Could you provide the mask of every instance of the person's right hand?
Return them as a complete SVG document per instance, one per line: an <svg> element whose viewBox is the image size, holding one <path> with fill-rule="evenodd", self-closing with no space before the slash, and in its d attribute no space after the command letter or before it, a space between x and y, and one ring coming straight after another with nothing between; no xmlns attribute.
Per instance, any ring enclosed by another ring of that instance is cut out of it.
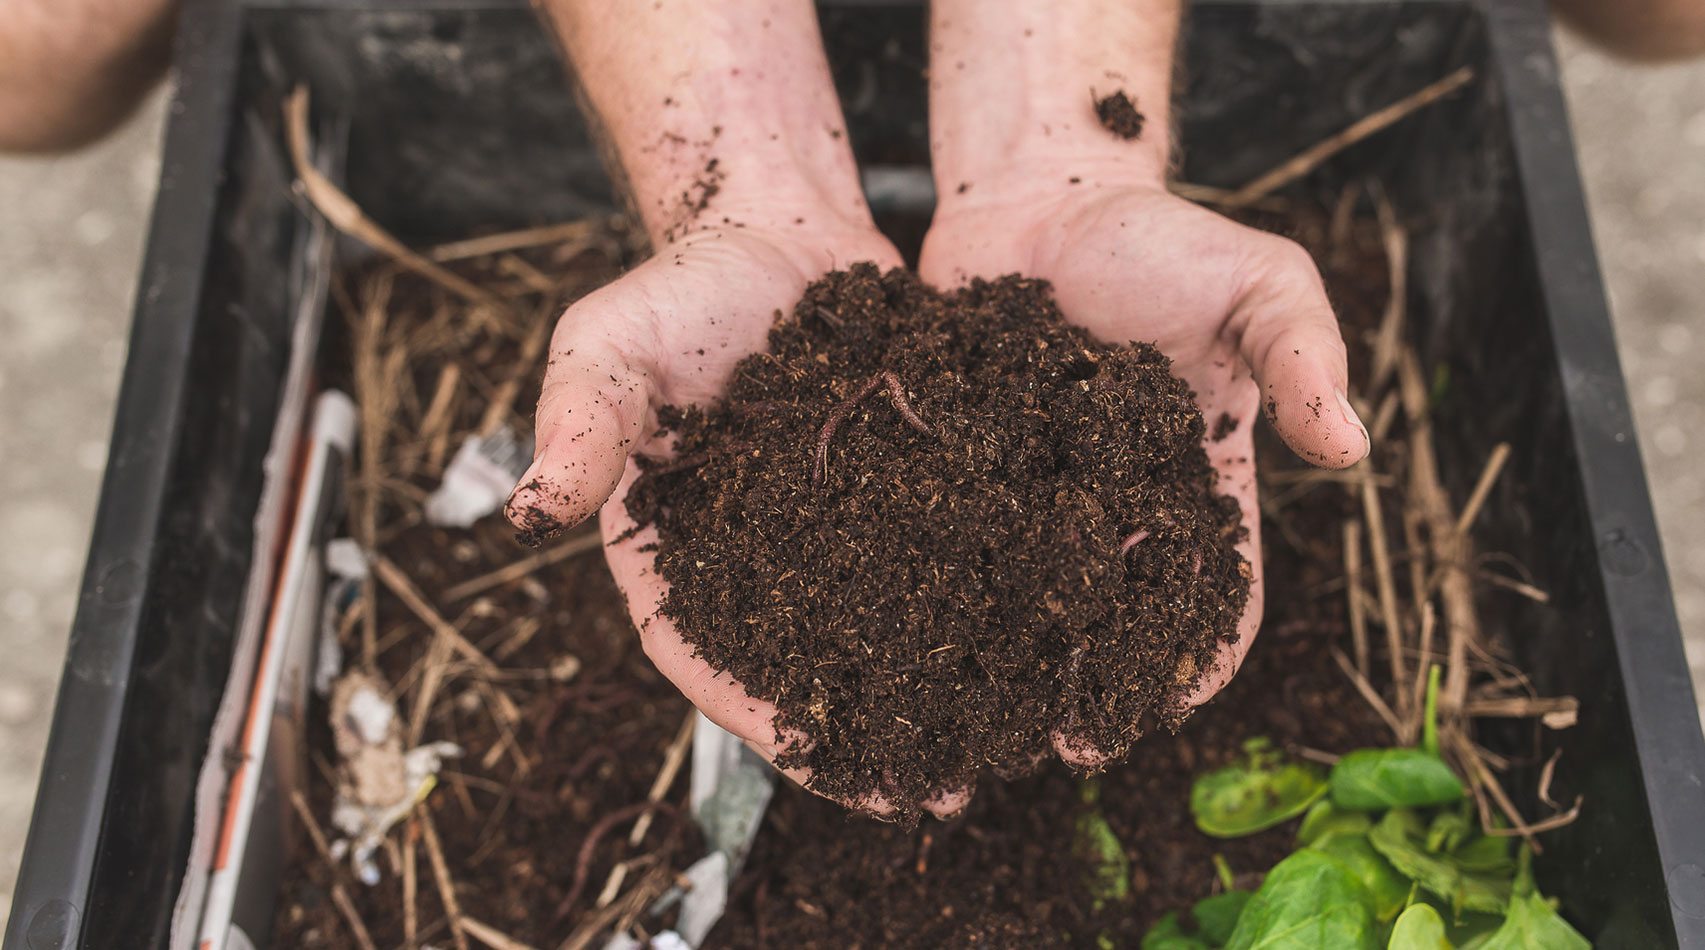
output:
<svg viewBox="0 0 1705 950"><path fill-rule="evenodd" d="M673 454L668 439L657 432L656 409L665 405L708 404L723 396L737 361L764 348L777 312L791 312L809 282L832 269L865 260L887 268L900 262L890 243L872 228L821 224L828 213L820 211L789 229L722 227L691 232L616 281L578 301L562 315L552 341L550 360L537 410L535 460L507 505L507 516L527 534L548 535L599 513L608 560L649 657L663 674L711 720L772 761L780 750L773 704L751 697L735 679L712 669L684 640L673 622L657 612L667 586L654 567L655 527L636 528L624 505L627 492L639 472L633 456L660 458ZM944 813L957 810L963 800L945 797L929 806ZM884 802L846 803L877 814L888 810ZM807 776L796 771L788 774L803 784Z"/></svg>

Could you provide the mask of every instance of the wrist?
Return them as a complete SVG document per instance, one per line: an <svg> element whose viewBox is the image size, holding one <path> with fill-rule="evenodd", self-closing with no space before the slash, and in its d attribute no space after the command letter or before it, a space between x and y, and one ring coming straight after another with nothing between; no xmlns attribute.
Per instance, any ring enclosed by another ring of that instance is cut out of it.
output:
<svg viewBox="0 0 1705 950"><path fill-rule="evenodd" d="M1170 84L1179 17L1178 0L1070 0L1044 5L1015 0L936 0L931 7L931 93L932 159L939 195L948 203L983 192L1021 195L1051 194L1088 181L1116 184L1163 184L1170 159ZM1096 110L1096 98L1123 91L1143 117L1141 133L1125 139L1102 125Z"/></svg>
<svg viewBox="0 0 1705 950"><path fill-rule="evenodd" d="M550 17L579 76L583 98L600 121L629 195L658 248L694 232L723 227L781 228L800 217L852 224L869 221L811 0L706 0L686 4L632 3L627 0L536 0Z"/></svg>

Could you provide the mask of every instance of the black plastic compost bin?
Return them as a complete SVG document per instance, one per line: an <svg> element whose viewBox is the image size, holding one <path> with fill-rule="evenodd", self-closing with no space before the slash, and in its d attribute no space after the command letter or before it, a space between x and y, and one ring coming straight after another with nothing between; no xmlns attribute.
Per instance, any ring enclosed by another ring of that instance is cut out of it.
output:
<svg viewBox="0 0 1705 950"><path fill-rule="evenodd" d="M571 218L613 204L554 47L522 0L206 1L184 14L163 170L107 473L39 794L5 947L145 947L163 943L189 845L192 789L230 661L230 637L243 601L264 454L278 404L306 216L293 199L279 128L279 99L298 81L311 85L321 130L346 129L344 180L367 212L417 243ZM1316 176L1325 188L1371 172L1386 179L1412 233L1410 305L1425 358L1453 381L1439 410L1444 470L1459 501L1495 441L1514 443L1512 462L1483 520L1485 545L1516 555L1554 597L1548 606L1499 598L1493 620L1542 690L1581 697L1581 724L1568 734L1559 794L1587 796L1581 821L1548 837L1541 880L1599 946L1705 946L1705 753L1581 194L1541 0L1343 2L1197 2L1191 18L1181 116L1187 180L1234 186L1361 115L1465 64L1479 73L1471 89L1350 150ZM921 8L904 4L837 5L823 17L855 144L887 226L913 248L928 214L929 190L915 187L926 156Z"/></svg>

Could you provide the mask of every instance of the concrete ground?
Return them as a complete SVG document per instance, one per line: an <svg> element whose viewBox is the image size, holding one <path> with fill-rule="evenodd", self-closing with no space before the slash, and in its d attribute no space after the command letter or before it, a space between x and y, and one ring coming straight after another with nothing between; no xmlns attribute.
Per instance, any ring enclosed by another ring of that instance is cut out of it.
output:
<svg viewBox="0 0 1705 950"><path fill-rule="evenodd" d="M0 519L0 738L0 926L6 920L105 456L113 403L125 350L130 308L157 169L163 101L158 97L120 133L84 154L52 159L0 159L0 339ZM1696 684L1705 683L1705 546L1689 545L1691 531L1705 525L1705 476L1693 438L1705 439L1705 324L1705 69L1705 63L1643 68L1614 61L1564 37L1561 48L1580 152L1634 403Z"/></svg>

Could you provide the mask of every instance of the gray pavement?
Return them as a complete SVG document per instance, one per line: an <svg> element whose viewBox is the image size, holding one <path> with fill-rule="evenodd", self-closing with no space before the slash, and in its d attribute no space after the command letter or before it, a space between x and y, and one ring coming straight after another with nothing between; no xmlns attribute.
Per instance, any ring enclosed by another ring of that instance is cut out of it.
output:
<svg viewBox="0 0 1705 950"><path fill-rule="evenodd" d="M0 845L0 926L7 915L101 474L147 216L157 173L162 101L159 96L118 135L79 155L52 159L0 158L0 338L0 560ZM1705 546L1691 546L1691 532L1705 526L1705 468L1695 461L1705 434L1705 244L1705 63L1642 68L1617 62L1564 38L1564 68L1587 186L1640 430L1696 683L1705 682Z"/></svg>

